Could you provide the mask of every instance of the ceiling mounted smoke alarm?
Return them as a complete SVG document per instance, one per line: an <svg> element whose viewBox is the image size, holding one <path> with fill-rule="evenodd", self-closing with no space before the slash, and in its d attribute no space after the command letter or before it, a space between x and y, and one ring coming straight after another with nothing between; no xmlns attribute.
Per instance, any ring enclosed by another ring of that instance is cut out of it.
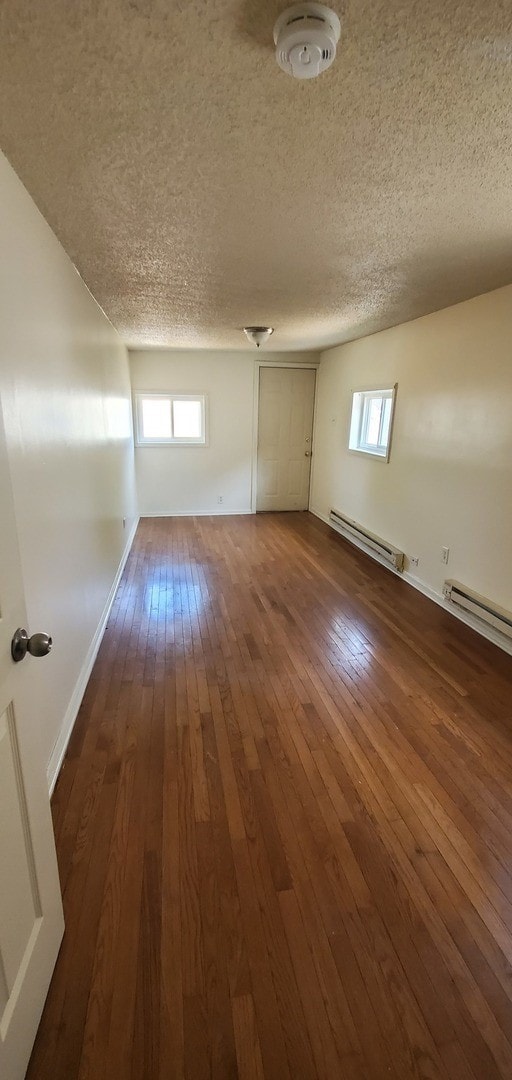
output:
<svg viewBox="0 0 512 1080"><path fill-rule="evenodd" d="M279 16L274 28L274 41L276 45L276 56L279 66L287 73L298 79L307 79L314 78L331 66L336 56L336 47L340 37L341 29L340 21L337 15L324 5L313 3L298 3L287 9Z"/></svg>
<svg viewBox="0 0 512 1080"><path fill-rule="evenodd" d="M248 340L258 348L271 336L274 331L274 327L255 326L243 328Z"/></svg>

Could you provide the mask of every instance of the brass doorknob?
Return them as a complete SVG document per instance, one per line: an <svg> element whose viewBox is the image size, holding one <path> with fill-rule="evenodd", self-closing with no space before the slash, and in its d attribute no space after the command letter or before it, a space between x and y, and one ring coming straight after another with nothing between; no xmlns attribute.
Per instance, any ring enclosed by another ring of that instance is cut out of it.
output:
<svg viewBox="0 0 512 1080"><path fill-rule="evenodd" d="M26 656L27 650L33 657L41 657L46 655L51 651L53 642L51 637L45 633L38 633L34 634L29 638L26 630L22 628L18 628L12 639L11 646L11 654L14 662L20 662Z"/></svg>
<svg viewBox="0 0 512 1080"><path fill-rule="evenodd" d="M307 450L305 452L305 456L308 457L312 456L312 452Z"/></svg>

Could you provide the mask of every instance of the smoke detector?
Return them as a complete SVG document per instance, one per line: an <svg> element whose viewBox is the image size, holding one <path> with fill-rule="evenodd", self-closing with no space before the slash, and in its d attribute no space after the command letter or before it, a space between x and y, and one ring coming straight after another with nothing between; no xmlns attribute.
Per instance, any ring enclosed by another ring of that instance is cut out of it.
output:
<svg viewBox="0 0 512 1080"><path fill-rule="evenodd" d="M336 56L336 47L340 37L341 27L339 17L322 3L297 3L284 11L277 20L274 29L274 41L276 45L276 58L279 65L285 72L300 80L314 78L331 66Z"/></svg>
<svg viewBox="0 0 512 1080"><path fill-rule="evenodd" d="M258 348L271 336L274 331L274 327L255 326L243 328L248 340Z"/></svg>

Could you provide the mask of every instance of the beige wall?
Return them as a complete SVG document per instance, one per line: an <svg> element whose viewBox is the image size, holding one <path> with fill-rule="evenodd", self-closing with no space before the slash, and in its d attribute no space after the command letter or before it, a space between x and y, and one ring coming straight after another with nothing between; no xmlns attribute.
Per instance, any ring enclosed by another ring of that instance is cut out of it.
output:
<svg viewBox="0 0 512 1080"><path fill-rule="evenodd" d="M135 521L136 512L127 353L119 338L87 290L64 251L6 161L0 155L0 247L1 332L0 337L0 393L5 422L30 632L46 630L54 636L54 650L47 660L24 665L25 677L34 680L42 745L50 780L78 705L104 610Z"/></svg>
<svg viewBox="0 0 512 1080"><path fill-rule="evenodd" d="M412 575L439 595L445 577L452 577L512 610L512 285L364 339L327 351L322 356L317 385L317 403L311 509L325 518L333 506L420 560ZM399 382L390 464L349 453L347 446L352 389ZM441 546L451 548L447 568L441 561Z"/></svg>
<svg viewBox="0 0 512 1080"><path fill-rule="evenodd" d="M246 513L251 511L251 492L254 414L255 365L257 359L265 359L287 364L300 362L309 363L319 360L316 353L270 353L268 349L258 354L256 350L235 352L159 350L134 351L129 354L133 391L203 392L208 396L209 439L207 447L140 447L136 449L136 469L140 513L144 516L185 514Z"/></svg>

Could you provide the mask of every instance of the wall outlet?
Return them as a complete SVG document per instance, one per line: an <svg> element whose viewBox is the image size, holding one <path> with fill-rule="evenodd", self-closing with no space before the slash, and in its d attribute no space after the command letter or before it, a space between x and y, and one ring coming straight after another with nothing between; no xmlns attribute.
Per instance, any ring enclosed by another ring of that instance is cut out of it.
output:
<svg viewBox="0 0 512 1080"><path fill-rule="evenodd" d="M218 495L217 500L218 504L223 504L223 495Z"/></svg>
<svg viewBox="0 0 512 1080"><path fill-rule="evenodd" d="M447 564L449 560L449 555L450 551L449 547L442 547L441 550L441 560L443 564Z"/></svg>
<svg viewBox="0 0 512 1080"><path fill-rule="evenodd" d="M419 561L419 557L417 556L411 556L410 559L410 565L413 567L418 567Z"/></svg>

